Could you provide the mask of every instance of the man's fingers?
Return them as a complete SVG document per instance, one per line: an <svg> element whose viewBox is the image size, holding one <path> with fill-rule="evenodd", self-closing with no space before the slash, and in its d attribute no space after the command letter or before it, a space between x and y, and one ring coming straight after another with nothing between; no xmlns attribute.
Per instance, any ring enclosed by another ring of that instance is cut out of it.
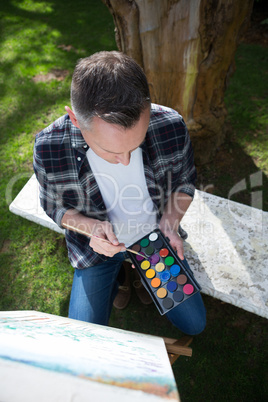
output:
<svg viewBox="0 0 268 402"><path fill-rule="evenodd" d="M110 242L112 244L116 246L120 245L119 244L119 242L117 238L113 232L111 232L107 234L107 238Z"/></svg>
<svg viewBox="0 0 268 402"><path fill-rule="evenodd" d="M184 250L182 242L179 245L177 242L175 246L174 244L174 247L180 259L183 260L184 258Z"/></svg>
<svg viewBox="0 0 268 402"><path fill-rule="evenodd" d="M107 240L112 244L116 246L120 245L119 244L119 242L115 234L114 233L112 225L110 224L111 223L106 221L106 222L103 223L103 229L105 233Z"/></svg>
<svg viewBox="0 0 268 402"><path fill-rule="evenodd" d="M180 259L183 260L184 258L184 253L183 240L180 238L178 234L174 232L175 233L172 233L170 232L166 234L166 237L169 237L170 240L170 244L176 252Z"/></svg>
<svg viewBox="0 0 268 402"><path fill-rule="evenodd" d="M118 243L118 245L116 246L110 243L107 243L107 239L106 238L104 242L101 238L96 238L92 237L89 244L96 253L102 254L106 256L111 257L118 253L126 250L125 245L122 243Z"/></svg>

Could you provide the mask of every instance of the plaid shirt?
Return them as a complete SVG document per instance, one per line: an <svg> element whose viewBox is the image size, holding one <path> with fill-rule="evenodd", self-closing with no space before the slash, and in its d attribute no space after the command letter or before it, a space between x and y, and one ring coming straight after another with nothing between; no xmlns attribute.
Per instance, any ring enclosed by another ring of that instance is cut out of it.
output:
<svg viewBox="0 0 268 402"><path fill-rule="evenodd" d="M101 220L108 220L105 204L89 164L86 154L88 147L79 129L73 125L68 115L64 115L37 135L34 150L34 160L33 164L35 173L40 185L40 202L47 215L61 227L61 219L68 209L75 209L85 216ZM150 121L144 142L141 145L143 157L145 177L149 193L158 212L158 218L160 219L165 205L171 193L177 191L183 192L193 197L195 188L196 172L194 165L192 147L186 126L181 116L175 111L169 108L158 105L152 103ZM105 256L95 253L89 245L89 239L85 236L66 230L66 240L69 258L73 267L81 269L97 264L107 259Z"/></svg>

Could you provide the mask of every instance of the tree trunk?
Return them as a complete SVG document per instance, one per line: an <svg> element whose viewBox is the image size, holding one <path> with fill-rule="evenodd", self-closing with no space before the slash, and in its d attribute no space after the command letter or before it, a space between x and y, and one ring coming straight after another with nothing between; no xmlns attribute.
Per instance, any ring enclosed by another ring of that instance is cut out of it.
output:
<svg viewBox="0 0 268 402"><path fill-rule="evenodd" d="M119 50L133 57L143 68L147 77L153 102L171 107L181 113L189 129L195 152L195 159L197 164L203 164L212 159L216 149L224 140L225 131L224 126L226 111L224 104L224 94L228 77L234 69L234 57L239 37L250 17L254 0L103 0L109 9L113 16L116 28L116 39Z"/></svg>

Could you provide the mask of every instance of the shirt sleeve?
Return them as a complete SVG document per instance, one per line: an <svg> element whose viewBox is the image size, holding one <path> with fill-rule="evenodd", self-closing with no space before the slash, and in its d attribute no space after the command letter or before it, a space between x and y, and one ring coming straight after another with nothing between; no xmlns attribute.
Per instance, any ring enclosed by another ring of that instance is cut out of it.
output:
<svg viewBox="0 0 268 402"><path fill-rule="evenodd" d="M194 155L192 146L189 134L186 125L183 120L183 122L185 129L185 139L184 146L182 154L182 162L181 169L180 173L178 177L178 188L174 191L184 193L194 198L195 187L197 175L195 166L194 161Z"/></svg>
<svg viewBox="0 0 268 402"><path fill-rule="evenodd" d="M41 156L42 153L38 151L38 148L35 142L33 160L33 168L37 179L39 183L39 193L40 203L42 207L48 216L61 228L63 228L61 224L62 219L64 215L69 208L63 205L62 198L58 192L54 183L48 179L48 178Z"/></svg>

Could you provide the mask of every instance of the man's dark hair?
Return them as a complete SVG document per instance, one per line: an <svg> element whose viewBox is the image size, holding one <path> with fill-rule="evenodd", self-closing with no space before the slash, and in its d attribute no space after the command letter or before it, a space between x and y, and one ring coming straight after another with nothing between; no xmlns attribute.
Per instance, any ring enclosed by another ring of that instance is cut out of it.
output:
<svg viewBox="0 0 268 402"><path fill-rule="evenodd" d="M141 67L130 57L118 51L103 51L94 54L89 57L79 60L77 64L72 78L71 95L71 101L72 107L80 125L86 128L94 116L98 116L108 123L117 124L127 128L132 127L139 119L141 114L150 104L150 96L148 84L146 77Z"/></svg>

